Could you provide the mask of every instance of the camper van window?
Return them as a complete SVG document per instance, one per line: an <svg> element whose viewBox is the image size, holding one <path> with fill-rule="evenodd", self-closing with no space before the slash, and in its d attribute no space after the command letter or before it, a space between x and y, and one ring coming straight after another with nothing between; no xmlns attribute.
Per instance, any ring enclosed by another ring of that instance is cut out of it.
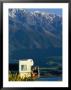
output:
<svg viewBox="0 0 71 90"><path fill-rule="evenodd" d="M22 70L26 71L27 70L27 66L25 65L21 65L21 71L24 71Z"/></svg>

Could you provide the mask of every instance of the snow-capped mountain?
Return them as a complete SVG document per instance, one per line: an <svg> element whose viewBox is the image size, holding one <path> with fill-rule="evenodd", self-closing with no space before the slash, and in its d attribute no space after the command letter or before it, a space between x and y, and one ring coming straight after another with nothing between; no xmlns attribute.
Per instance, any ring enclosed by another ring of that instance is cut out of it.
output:
<svg viewBox="0 0 71 90"><path fill-rule="evenodd" d="M61 40L62 26L62 22L61 17L57 16L53 14L49 14L45 12L41 12L37 11L33 12L28 12L24 10L13 10L9 12L9 24L10 38L10 40L11 38L10 43L15 42L12 44L14 44L19 48L47 48L52 46L53 47L60 47L61 45Z"/></svg>
<svg viewBox="0 0 71 90"><path fill-rule="evenodd" d="M10 56L12 56L12 54L16 51L21 50L25 49L24 50L28 49L32 50L33 49L42 49L57 48L61 48L62 46L62 17L60 16L55 15L57 14L51 14L47 12L36 11L32 11L20 9L10 9L9 12L9 48Z"/></svg>

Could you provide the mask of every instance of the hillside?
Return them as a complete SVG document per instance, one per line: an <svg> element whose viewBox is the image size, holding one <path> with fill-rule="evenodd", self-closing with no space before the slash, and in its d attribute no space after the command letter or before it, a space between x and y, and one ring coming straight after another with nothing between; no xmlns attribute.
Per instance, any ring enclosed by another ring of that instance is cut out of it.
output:
<svg viewBox="0 0 71 90"><path fill-rule="evenodd" d="M20 9L9 9L9 56L10 62L15 62L19 60L19 59L28 58L33 58L37 65L39 65L41 61L41 65L46 63L48 59L47 58L47 57L56 56L61 56L62 54L62 17L55 14L51 14L46 12L35 11L31 11Z"/></svg>

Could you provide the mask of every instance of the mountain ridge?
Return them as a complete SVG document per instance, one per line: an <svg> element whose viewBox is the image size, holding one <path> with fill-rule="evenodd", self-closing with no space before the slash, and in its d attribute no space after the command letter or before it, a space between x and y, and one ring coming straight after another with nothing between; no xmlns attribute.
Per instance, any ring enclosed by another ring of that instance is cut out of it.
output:
<svg viewBox="0 0 71 90"><path fill-rule="evenodd" d="M43 49L48 51L49 50L51 51L49 52L53 52L53 55L55 52L55 55L58 55L61 54L62 48L62 17L54 14L50 14L46 12L47 13L43 12L32 12L25 10L25 11L22 9L23 10L17 9L18 10L14 9L10 9L9 12L9 57L11 62L13 57L14 61L16 59L20 59L21 57L21 56L20 53L21 52L22 52L21 55L22 54L26 55L22 57L23 58L25 57L26 59L27 57L26 53L27 55L30 49L31 53L31 55L35 57L34 58L42 56L43 59L44 55L43 53L40 56L40 52L43 52L43 50ZM32 50L36 50L34 52L36 51L37 53L39 52L39 55L35 55ZM56 54L56 53L55 49L56 50L60 53L58 54ZM50 56L46 53L46 56L48 57ZM39 51L37 50L41 49L41 51ZM25 51L26 49L27 53L23 51ZM28 58L32 58L31 56L29 57ZM17 58L18 56L19 54L19 58ZM60 50L57 49L61 48L60 49ZM52 51L53 49L55 51ZM51 57L51 53L50 54ZM15 11L12 11L13 10ZM44 51L45 52L47 51Z"/></svg>

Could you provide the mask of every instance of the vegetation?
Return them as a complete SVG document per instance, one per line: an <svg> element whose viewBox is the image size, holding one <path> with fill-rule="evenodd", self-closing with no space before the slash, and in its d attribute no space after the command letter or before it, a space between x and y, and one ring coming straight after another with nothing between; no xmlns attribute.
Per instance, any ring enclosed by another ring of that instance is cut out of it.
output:
<svg viewBox="0 0 71 90"><path fill-rule="evenodd" d="M20 77L18 73L15 73L15 74L11 72L9 72L9 81L34 81L35 79L30 77L26 78L28 77L22 78Z"/></svg>

